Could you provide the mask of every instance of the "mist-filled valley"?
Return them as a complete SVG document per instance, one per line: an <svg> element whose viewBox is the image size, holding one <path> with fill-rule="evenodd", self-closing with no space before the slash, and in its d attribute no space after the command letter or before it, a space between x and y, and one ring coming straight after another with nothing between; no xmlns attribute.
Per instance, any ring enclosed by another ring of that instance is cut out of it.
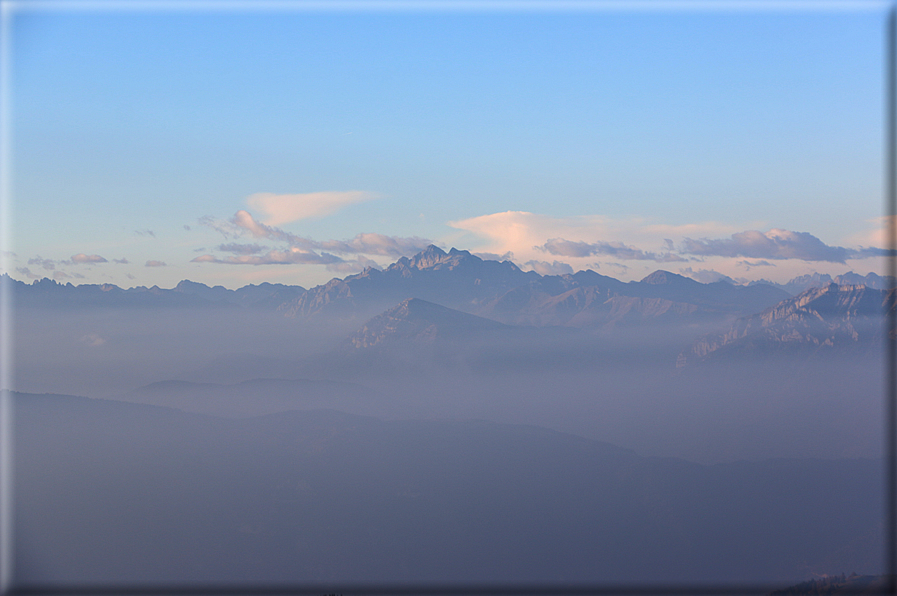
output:
<svg viewBox="0 0 897 596"><path fill-rule="evenodd" d="M22 585L75 582L419 583L484 582L787 584L820 574L884 572L884 464L887 316L895 307L894 281L871 274L816 284L809 276L790 285L703 283L662 270L629 284L590 271L554 276L522 271L514 265L432 247L413 257L313 288L264 284L233 291L184 281L174 289L63 285L48 280L27 284L3 277L14 303L15 394L16 574Z"/></svg>

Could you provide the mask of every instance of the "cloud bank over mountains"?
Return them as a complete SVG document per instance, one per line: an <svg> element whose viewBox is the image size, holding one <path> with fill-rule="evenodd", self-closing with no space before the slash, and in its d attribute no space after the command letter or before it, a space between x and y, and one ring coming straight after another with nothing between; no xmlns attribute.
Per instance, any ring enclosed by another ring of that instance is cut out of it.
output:
<svg viewBox="0 0 897 596"><path fill-rule="evenodd" d="M399 258L414 255L430 245L462 246L487 259L513 262L524 270L547 274L564 274L586 269L610 271L636 280L663 263L696 280L726 279L742 283L754 281L760 267L782 282L807 273L838 275L850 269L849 261L880 259L864 267L883 269L882 257L894 257L894 249L887 249L887 227L895 222L886 217L869 219L870 230L846 237L840 242L828 242L809 232L779 228L747 229L716 221L659 224L643 217L619 218L602 215L554 216L523 211L505 211L445 222L454 233L442 234L430 227L426 236L406 236L365 231L346 239L317 239L288 230L285 226L293 222L322 219L357 204L378 198L374 192L357 190L287 194L257 193L247 197L244 204L255 212L240 208L228 219L208 215L198 219L200 229L184 224L161 254L157 243L153 253L110 259L89 249L66 258L46 258L36 254L14 270L29 279L39 278L33 267L52 272L54 279L86 279L104 283L132 273L108 266L138 263L170 275L197 277L195 268L208 264L257 266L260 270L250 275L246 268L209 273L215 279L231 278L231 285L288 275L287 283L323 283L327 274L354 274L368 267L379 269ZM224 242L200 237L203 228L221 235ZM273 266L318 265L322 268L297 271ZM195 257L179 257L174 248L188 246ZM165 234L142 230L137 235L164 238ZM194 264L193 272L175 273L189 263Z"/></svg>
<svg viewBox="0 0 897 596"><path fill-rule="evenodd" d="M702 256L742 257L779 260L788 259L798 259L806 261L822 261L845 264L848 259L862 259L877 256L894 256L885 249L877 248L866 248L854 249L827 245L818 238L806 232L798 232L779 229L773 229L765 233L755 230L750 230L734 234L729 239L685 239L681 249L683 253Z"/></svg>
<svg viewBox="0 0 897 596"><path fill-rule="evenodd" d="M256 220L248 211L239 210L231 219L224 221L207 218L201 219L201 223L219 232L227 238L232 239L249 236L287 245L279 248L268 248L257 243L245 244L234 242L218 245L217 249L222 252L231 252L233 256L217 257L207 253L195 258L191 262L247 265L315 264L338 265L348 263L357 266L378 266L375 262L360 255L374 255L394 258L415 254L431 244L431 240L417 237L405 238L373 233L361 233L349 240L334 240L318 241L291 233L277 227L267 225ZM333 253L356 256L354 262Z"/></svg>

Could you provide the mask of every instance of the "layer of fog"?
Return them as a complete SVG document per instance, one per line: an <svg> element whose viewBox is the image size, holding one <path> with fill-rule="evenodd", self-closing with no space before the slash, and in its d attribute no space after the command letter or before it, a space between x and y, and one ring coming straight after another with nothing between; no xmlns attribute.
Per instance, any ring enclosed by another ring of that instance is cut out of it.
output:
<svg viewBox="0 0 897 596"><path fill-rule="evenodd" d="M622 329L604 334L566 329L511 329L460 341L408 342L365 350L350 349L345 339L362 324L357 321L323 320L315 324L285 317L280 313L233 308L148 311L136 309L87 309L67 311L21 307L16 311L16 390L27 392L110 397L223 416L242 417L295 409L329 408L388 419L438 418L479 419L542 426L620 445L646 455L678 456L702 463L778 457L879 457L882 452L885 366L880 349L832 357L778 356L676 368L676 355L709 328L676 326Z"/></svg>

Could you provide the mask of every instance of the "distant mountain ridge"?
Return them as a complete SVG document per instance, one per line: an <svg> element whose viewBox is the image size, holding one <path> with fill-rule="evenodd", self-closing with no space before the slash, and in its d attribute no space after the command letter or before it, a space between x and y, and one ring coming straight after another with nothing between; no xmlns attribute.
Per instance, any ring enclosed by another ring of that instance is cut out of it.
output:
<svg viewBox="0 0 897 596"><path fill-rule="evenodd" d="M839 285L864 285L869 288L886 290L897 286L897 280L890 276L880 276L872 271L864 276L853 272L849 272L844 274L833 277L827 274L814 273L796 277L783 284L779 284L766 280L758 280L748 285L764 284L782 289L793 295L799 294L809 289L814 288L824 287L832 283Z"/></svg>
<svg viewBox="0 0 897 596"><path fill-rule="evenodd" d="M451 309L416 298L412 298L404 301L397 306L373 318L346 342L353 348L368 348L410 341L419 344L431 344L438 340L452 340L460 337L468 340L486 332L504 329L508 327L497 322Z"/></svg>
<svg viewBox="0 0 897 596"><path fill-rule="evenodd" d="M427 249L410 258L403 257L382 271L369 268L360 273L313 288L293 301L280 307L288 316L305 317L322 314L344 318L366 319L409 298L417 298L467 312L474 310L477 304L540 277L536 272L524 272L511 262L485 261L465 251L451 249L448 253L431 244Z"/></svg>
<svg viewBox="0 0 897 596"><path fill-rule="evenodd" d="M673 321L688 324L726 324L739 317L751 316L788 298L794 290L831 280L830 276L816 274L798 277L784 285L758 282L740 286L724 281L703 284L683 275L658 270L639 281L625 282L589 270L565 275L544 275L523 271L510 261L484 260L466 251L453 248L447 252L432 245L412 257L403 257L383 270L368 268L358 274L332 280L308 290L300 286L265 283L245 286L235 290L183 280L173 289L137 287L126 289L110 284L61 284L46 278L28 285L3 275L3 283L12 283L18 303L28 306L83 307L103 306L146 308L246 307L280 313L290 318L342 322L352 328L412 298L512 325L613 329ZM851 272L835 279L863 282L867 287L885 287L894 280L871 273L863 277Z"/></svg>
<svg viewBox="0 0 897 596"><path fill-rule="evenodd" d="M370 269L314 288L279 308L291 317L331 316L344 320L367 320L409 298L416 298L508 324L582 326L599 327L618 324L623 318L631 322L652 320L659 314L711 315L721 317L750 315L789 296L785 291L764 285L737 286L724 282L704 284L674 273L659 270L640 281L627 283L590 271L554 276L521 271L514 263L483 260L466 251L451 249L448 253L433 245L411 258L403 258L384 270Z"/></svg>
<svg viewBox="0 0 897 596"><path fill-rule="evenodd" d="M886 312L894 310L897 290L881 290L862 286L831 284L821 288L811 288L760 313L737 320L728 330L699 338L690 349L679 356L679 366L691 362L737 355L780 354L784 351L811 348L816 351L839 349L867 349L879 347L884 338Z"/></svg>
<svg viewBox="0 0 897 596"><path fill-rule="evenodd" d="M15 280L4 274L0 278L0 283L11 284L15 297L20 305L30 306L77 307L200 307L214 305L230 305L261 308L273 308L306 292L304 287L267 283L246 285L234 291L220 286L210 287L201 283L183 280L171 289L141 286L124 289L112 284L63 284L47 278L36 280L30 284Z"/></svg>

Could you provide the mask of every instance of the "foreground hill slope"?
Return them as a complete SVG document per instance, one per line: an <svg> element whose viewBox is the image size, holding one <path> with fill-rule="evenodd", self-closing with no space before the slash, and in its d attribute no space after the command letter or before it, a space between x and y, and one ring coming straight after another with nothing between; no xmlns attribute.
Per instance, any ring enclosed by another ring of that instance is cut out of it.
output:
<svg viewBox="0 0 897 596"><path fill-rule="evenodd" d="M517 582L598 583L795 582L820 573L881 573L881 462L866 460L778 460L705 466L670 458L647 458L609 444L540 428L472 420L381 420L329 411L290 412L233 421L157 407L66 396L16 394L16 580L20 588L57 585L202 582L345 584L357 582Z"/></svg>

